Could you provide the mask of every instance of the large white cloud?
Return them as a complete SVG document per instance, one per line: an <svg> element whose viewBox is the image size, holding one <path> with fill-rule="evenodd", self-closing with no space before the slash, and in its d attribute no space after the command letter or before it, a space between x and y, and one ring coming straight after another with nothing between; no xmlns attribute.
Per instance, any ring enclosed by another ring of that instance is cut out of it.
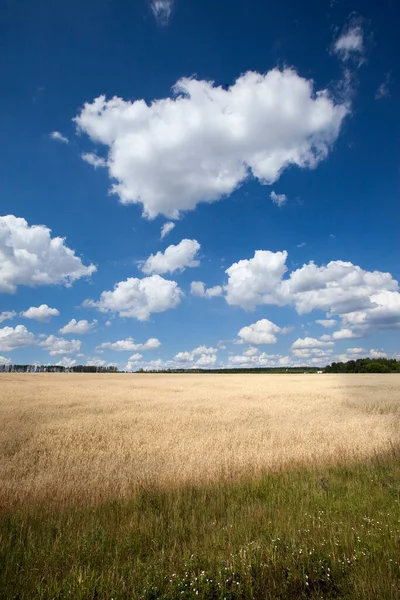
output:
<svg viewBox="0 0 400 600"><path fill-rule="evenodd" d="M175 307L180 303L182 292L176 282L165 279L158 275L153 275L142 279L136 278L130 278L116 284L113 291L103 291L98 302L90 300L84 302L85 306L97 307L102 312L116 312L123 317L131 317L143 321L148 320L151 314L161 312Z"/></svg>
<svg viewBox="0 0 400 600"><path fill-rule="evenodd" d="M240 306L248 310L253 310L257 305L266 304L279 304L283 305L287 303L287 299L283 297L280 300L280 291L282 283L282 278L287 269L286 265L287 251L273 253L275 252L259 250L255 252L253 259L241 260L233 264L225 271L228 276L228 283L226 287L226 300L228 304Z"/></svg>
<svg viewBox="0 0 400 600"><path fill-rule="evenodd" d="M63 327L58 332L63 335L70 334L76 334L80 335L85 334L93 330L97 324L97 320L93 320L92 324L85 320L81 320L77 321L76 319L72 319Z"/></svg>
<svg viewBox="0 0 400 600"><path fill-rule="evenodd" d="M53 356L58 355L79 353L81 346L81 341L77 340L66 340L62 338L57 337L53 335L51 335L38 344L50 353L49 354Z"/></svg>
<svg viewBox="0 0 400 600"><path fill-rule="evenodd" d="M156 338L149 338L146 342L142 343L135 343L134 339L131 337L124 340L119 340L115 342L106 342L101 344L98 348L103 349L110 349L116 351L134 351L141 350L139 351L153 350L158 348L161 346L161 342Z"/></svg>
<svg viewBox="0 0 400 600"><path fill-rule="evenodd" d="M15 311L4 311L0 313L0 323L4 322L6 320L10 320L14 318L17 314Z"/></svg>
<svg viewBox="0 0 400 600"><path fill-rule="evenodd" d="M305 314L317 309L326 312L328 318L317 321L323 325L335 325L331 315L340 315L342 322L342 329L334 334L335 339L343 338L350 329L354 338L371 329L400 328L400 295L397 282L390 273L378 271L367 271L350 262L332 261L325 266L319 266L311 262L293 271L285 279L287 252L275 252L257 250L251 259L241 260L233 264L226 270L228 281L224 288L228 304L240 306L247 310L252 310L257 306L265 304L274 304L279 306L294 305L299 314Z"/></svg>
<svg viewBox="0 0 400 600"><path fill-rule="evenodd" d="M170 218L178 218L180 211L193 209L199 202L212 202L232 193L251 174L263 184L270 184L277 180L284 169L295 164L302 168L312 168L327 156L338 135L344 118L349 110L347 106L335 104L326 90L314 91L312 81L301 77L291 68L282 70L274 69L265 74L248 72L239 77L229 89L215 86L213 82L186 78L179 80L173 89L173 96L153 101L149 106L144 100L130 101L115 97L108 100L103 95L86 104L75 119L79 131L86 133L93 141L107 146L109 150L107 163L110 177L115 182L111 188L123 204L142 203L144 215L150 219L162 214Z"/></svg>
<svg viewBox="0 0 400 600"><path fill-rule="evenodd" d="M197 240L183 239L178 245L171 245L163 252L159 251L156 255L151 255L145 262L142 267L142 271L146 274L158 273L156 274L172 273L176 271L182 271L188 267L197 267L201 263L197 259L197 254L200 249L200 245Z"/></svg>
<svg viewBox="0 0 400 600"><path fill-rule="evenodd" d="M276 334L282 332L281 328L276 325L267 319L261 319L255 323L242 328L238 333L239 338L245 342L252 344L272 344L277 342Z"/></svg>
<svg viewBox="0 0 400 600"><path fill-rule="evenodd" d="M335 344L330 341L322 341L315 338L308 337L304 338L298 338L292 345L292 349L300 349L321 348L327 348L331 347Z"/></svg>
<svg viewBox="0 0 400 600"><path fill-rule="evenodd" d="M92 274L97 268L93 265L85 266L79 257L75 255L74 251L65 245L65 239L58 237L52 238L50 229L42 225L29 226L26 220L12 215L0 217L0 292L14 293L19 285L23 285L32 287L41 285L56 284L71 285L73 281Z"/></svg>
<svg viewBox="0 0 400 600"><path fill-rule="evenodd" d="M19 348L29 346L35 342L35 337L33 333L29 332L25 326L21 325L17 325L15 328L11 327L5 327L0 330L0 351L4 352L8 352Z"/></svg>
<svg viewBox="0 0 400 600"><path fill-rule="evenodd" d="M31 307L25 311L21 312L20 315L25 318L30 319L36 320L40 322L48 322L52 317L61 315L57 309L49 307L47 304L43 304L37 307Z"/></svg>

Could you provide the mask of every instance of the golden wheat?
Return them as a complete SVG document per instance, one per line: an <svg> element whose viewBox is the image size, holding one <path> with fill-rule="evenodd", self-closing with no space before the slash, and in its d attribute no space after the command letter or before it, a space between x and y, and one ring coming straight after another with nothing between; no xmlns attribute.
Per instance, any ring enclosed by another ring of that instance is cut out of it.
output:
<svg viewBox="0 0 400 600"><path fill-rule="evenodd" d="M1 374L0 379L0 502L3 507L42 502L63 506L71 503L88 504L111 498L127 497L139 489L170 487L190 483L195 484L258 476L263 471L303 465L319 465L368 456L400 441L400 375L177 375Z"/></svg>

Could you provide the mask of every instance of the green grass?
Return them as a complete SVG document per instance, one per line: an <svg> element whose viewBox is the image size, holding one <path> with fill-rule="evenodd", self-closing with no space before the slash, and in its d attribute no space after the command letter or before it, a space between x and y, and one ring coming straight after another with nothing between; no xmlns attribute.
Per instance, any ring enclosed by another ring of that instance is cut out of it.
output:
<svg viewBox="0 0 400 600"><path fill-rule="evenodd" d="M38 507L0 516L0 598L10 600L57 599L100 600L200 598L207 599L284 599L345 598L351 600L398 600L400 596L400 456L394 451L391 455L363 463L328 469L324 472L307 470L267 475L254 483L183 489L169 492L144 492L129 501L116 501L90 508L70 508L58 512Z"/></svg>

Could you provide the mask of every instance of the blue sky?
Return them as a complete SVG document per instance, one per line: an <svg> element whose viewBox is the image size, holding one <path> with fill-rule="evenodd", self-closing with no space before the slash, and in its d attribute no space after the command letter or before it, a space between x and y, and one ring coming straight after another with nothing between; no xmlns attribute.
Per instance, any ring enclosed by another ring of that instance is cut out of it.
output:
<svg viewBox="0 0 400 600"><path fill-rule="evenodd" d="M51 2L32 3L9 0L0 7L1 80L0 277L0 363L114 364L133 370L149 366L264 366L326 363L361 356L400 356L399 229L399 137L398 8L394 2L309 1L304 4L285 0L275 5L253 0L247 3L186 0Z"/></svg>

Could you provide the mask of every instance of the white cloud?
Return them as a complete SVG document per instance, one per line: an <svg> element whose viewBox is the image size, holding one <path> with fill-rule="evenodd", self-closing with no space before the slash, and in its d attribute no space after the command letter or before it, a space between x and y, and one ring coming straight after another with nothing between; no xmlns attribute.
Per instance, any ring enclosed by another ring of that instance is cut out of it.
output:
<svg viewBox="0 0 400 600"><path fill-rule="evenodd" d="M112 322L109 320L108 319L105 323L106 328L107 327L111 326Z"/></svg>
<svg viewBox="0 0 400 600"><path fill-rule="evenodd" d="M10 320L14 318L17 314L15 311L4 311L0 313L0 323L4 322L6 320Z"/></svg>
<svg viewBox="0 0 400 600"><path fill-rule="evenodd" d="M334 51L342 60L347 61L351 58L356 58L360 59L364 51L363 32L361 25L355 25L350 27L339 36L334 45Z"/></svg>
<svg viewBox="0 0 400 600"><path fill-rule="evenodd" d="M198 360L196 361L196 365L200 367L209 367L214 366L217 360L217 356L215 354L211 355L207 354L202 354Z"/></svg>
<svg viewBox="0 0 400 600"><path fill-rule="evenodd" d="M381 83L376 92L375 97L376 101L381 99L390 97L390 91L391 77L389 73L385 75L385 80Z"/></svg>
<svg viewBox="0 0 400 600"><path fill-rule="evenodd" d="M336 340L343 339L347 339L360 337L362 336L355 334L351 329L345 328L347 329L343 329L333 332L332 335L332 339Z"/></svg>
<svg viewBox="0 0 400 600"><path fill-rule="evenodd" d="M43 341L38 344L50 353L49 354L53 356L58 355L79 353L81 346L81 341L77 340L71 340L69 341L62 338L59 338L53 335L50 335Z"/></svg>
<svg viewBox="0 0 400 600"><path fill-rule="evenodd" d="M177 363L184 363L182 364L190 363L194 361L194 357L192 352L190 352L184 351L186 352L181 352L177 353L174 357L174 361Z"/></svg>
<svg viewBox="0 0 400 600"><path fill-rule="evenodd" d="M0 351L4 352L8 352L19 348L28 346L34 343L35 339L34 334L28 331L24 325L18 325L14 328L10 327L5 327L0 330Z"/></svg>
<svg viewBox="0 0 400 600"><path fill-rule="evenodd" d="M302 242L298 244L297 245L298 248L302 248L302 247L306 246L306 242Z"/></svg>
<svg viewBox="0 0 400 600"><path fill-rule="evenodd" d="M83 160L92 165L95 169L99 167L106 167L107 165L107 161L103 158L98 156L94 153L83 153L81 156Z"/></svg>
<svg viewBox="0 0 400 600"><path fill-rule="evenodd" d="M39 285L62 284L68 286L82 277L89 276L96 271L96 267L92 264L86 267L75 253L65 245L65 240L59 237L51 238L51 230L42 225L29 226L26 220L12 215L0 217L0 292L14 293L19 285L34 287Z"/></svg>
<svg viewBox="0 0 400 600"><path fill-rule="evenodd" d="M161 231L160 239L164 239L175 227L175 223L174 223L170 221L168 222L167 222L162 226Z"/></svg>
<svg viewBox="0 0 400 600"><path fill-rule="evenodd" d="M354 354L360 354L365 352L365 349L363 348L359 348L355 347L353 348L349 348L347 349L347 353Z"/></svg>
<svg viewBox="0 0 400 600"><path fill-rule="evenodd" d="M156 349L161 346L161 342L156 338L152 338L148 339L145 343L135 343L133 338L131 337L124 340L120 340L115 342L106 342L97 347L101 349L108 349L116 351L134 351L139 350L143 351L152 350Z"/></svg>
<svg viewBox="0 0 400 600"><path fill-rule="evenodd" d="M229 305L238 305L247 310L253 310L257 305L264 304L284 304L288 302L283 297L280 301L278 291L281 286L281 281L284 274L287 270L286 263L287 255L286 251L275 253L270 251L256 250L253 259L241 260L233 264L225 271L228 275L228 283L226 287L226 300Z"/></svg>
<svg viewBox="0 0 400 600"><path fill-rule="evenodd" d="M214 354L218 352L218 350L217 348L209 347L203 345L194 349L192 352L193 355L199 355L199 354L203 355L207 355Z"/></svg>
<svg viewBox="0 0 400 600"><path fill-rule="evenodd" d="M63 335L70 334L75 334L80 335L85 334L93 330L97 323L97 319L90 323L86 320L81 320L77 321L76 319L72 319L63 327L58 332Z"/></svg>
<svg viewBox="0 0 400 600"><path fill-rule="evenodd" d="M332 340L332 336L327 334L321 335L319 339L323 341L330 341Z"/></svg>
<svg viewBox="0 0 400 600"><path fill-rule="evenodd" d="M11 359L1 356L0 357L0 365L7 365L11 364Z"/></svg>
<svg viewBox="0 0 400 600"><path fill-rule="evenodd" d="M325 328L330 328L334 327L337 323L338 322L334 319L319 319L321 320L316 320L316 322Z"/></svg>
<svg viewBox="0 0 400 600"><path fill-rule="evenodd" d="M163 26L167 25L172 11L173 4L173 0L150 0L150 4L151 10L156 20L159 25Z"/></svg>
<svg viewBox="0 0 400 600"><path fill-rule="evenodd" d="M98 358L88 358L86 362L86 366L102 367L106 365L106 361Z"/></svg>
<svg viewBox="0 0 400 600"><path fill-rule="evenodd" d="M60 315L60 312L54 308L50 308L47 304L43 304L38 307L31 307L25 311L21 312L20 315L25 318L30 319L36 320L40 322L48 322L52 317Z"/></svg>
<svg viewBox="0 0 400 600"><path fill-rule="evenodd" d="M163 253L160 251L155 255L151 255L145 262L142 267L142 271L146 274L157 273L157 274L172 273L176 271L182 271L188 267L199 267L200 261L196 258L201 246L196 240L183 239L178 245L170 245Z"/></svg>
<svg viewBox="0 0 400 600"><path fill-rule="evenodd" d="M143 357L143 355L139 353L134 353L136 354L131 355L128 360L129 361L137 362L138 361Z"/></svg>
<svg viewBox="0 0 400 600"><path fill-rule="evenodd" d="M273 69L264 75L256 72L248 72L240 76L228 90L215 86L213 82L186 78L179 80L173 89L173 97L153 101L149 106L144 100L128 101L115 97L108 100L103 95L85 105L75 120L78 130L85 133L96 143L104 144L109 150L107 162L110 178L114 183L111 189L123 204L141 203L145 217L152 218L162 213L168 218L177 218L181 211L194 209L199 202L213 202L230 194L252 175L262 184L273 184L286 168L293 165L303 168L312 168L326 158L339 133L343 120L349 111L349 106L336 104L325 89L315 93L312 81L302 78L292 69Z"/></svg>
<svg viewBox="0 0 400 600"><path fill-rule="evenodd" d="M281 332L281 328L276 325L267 319L263 319L243 328L238 333L238 335L244 342L252 344L272 344L277 342L276 334Z"/></svg>
<svg viewBox="0 0 400 600"><path fill-rule="evenodd" d="M142 279L130 278L116 284L113 291L102 291L99 301L85 300L84 306L95 307L103 313L110 312L117 312L122 317L131 317L143 321L147 321L152 313L158 313L175 307L180 303L182 292L176 282L164 279L158 275L154 275Z"/></svg>
<svg viewBox="0 0 400 600"><path fill-rule="evenodd" d="M249 357L257 355L259 352L258 348L250 346L247 350L243 352L243 356Z"/></svg>
<svg viewBox="0 0 400 600"><path fill-rule="evenodd" d="M305 359L313 357L318 357L319 360L328 359L332 353L332 349L328 348L318 348L306 347L308 348L293 349L292 351L293 355L299 358Z"/></svg>
<svg viewBox="0 0 400 600"><path fill-rule="evenodd" d="M220 296L223 294L223 288L217 285L210 288L206 289L204 283L200 281L192 281L190 289L191 294L197 296L206 298L210 298Z"/></svg>
<svg viewBox="0 0 400 600"><path fill-rule="evenodd" d="M379 351L374 349L370 349L368 353L369 357L374 358L387 358L387 354L381 351Z"/></svg>
<svg viewBox="0 0 400 600"><path fill-rule="evenodd" d="M67 357L63 357L61 360L56 363L56 366L63 366L67 368L69 368L75 366L77 363L77 361L73 359Z"/></svg>
<svg viewBox="0 0 400 600"><path fill-rule="evenodd" d="M68 144L69 142L68 138L63 135L58 131L53 131L50 133L50 137L52 140L59 141L57 142Z"/></svg>
<svg viewBox="0 0 400 600"><path fill-rule="evenodd" d="M287 198L285 194L278 194L274 191L273 190L270 194L270 197L273 203L277 205L279 207L283 206L287 201Z"/></svg>
<svg viewBox="0 0 400 600"><path fill-rule="evenodd" d="M334 345L332 341L326 342L317 339L315 338L307 337L305 338L299 338L291 345L292 349L299 349L322 348L328 348Z"/></svg>

